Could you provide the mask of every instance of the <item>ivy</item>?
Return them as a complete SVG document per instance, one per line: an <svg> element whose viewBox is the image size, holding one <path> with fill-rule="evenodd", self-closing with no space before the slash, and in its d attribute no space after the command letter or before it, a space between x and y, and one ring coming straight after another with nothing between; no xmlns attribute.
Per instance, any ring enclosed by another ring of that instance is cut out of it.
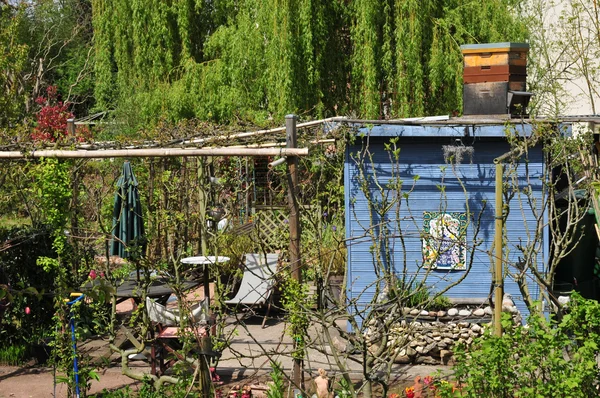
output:
<svg viewBox="0 0 600 398"><path fill-rule="evenodd" d="M306 310L308 302L308 290L307 286L288 276L284 284L282 299L281 299L283 307L288 313L287 320L289 324L285 330L295 343L292 357L296 359L303 359L306 346L305 337L306 337L309 324L308 312Z"/></svg>

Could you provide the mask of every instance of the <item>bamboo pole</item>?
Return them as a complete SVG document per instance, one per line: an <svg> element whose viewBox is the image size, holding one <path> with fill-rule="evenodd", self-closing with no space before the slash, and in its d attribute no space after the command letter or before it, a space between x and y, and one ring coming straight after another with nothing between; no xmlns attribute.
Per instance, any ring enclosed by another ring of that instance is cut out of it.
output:
<svg viewBox="0 0 600 398"><path fill-rule="evenodd" d="M281 147L288 145L283 142L270 142L268 143L240 145L229 146L226 148L260 148ZM337 139L322 139L318 140L312 140L307 143L315 145L317 144L334 143Z"/></svg>
<svg viewBox="0 0 600 398"><path fill-rule="evenodd" d="M501 321L503 294L503 279L502 272L503 250L502 233L503 235L503 164L496 159L495 200L495 247L494 251L495 257L495 262L493 279L495 294L494 319L494 334L500 338L502 335L502 328Z"/></svg>
<svg viewBox="0 0 600 398"><path fill-rule="evenodd" d="M34 150L30 152L10 151L0 151L0 159L52 158L110 158L133 157L176 157L199 156L307 156L309 153L309 148L234 148L221 147L217 148L192 148L188 149L174 148L130 149L96 150Z"/></svg>
<svg viewBox="0 0 600 398"><path fill-rule="evenodd" d="M184 143L199 143L208 142L216 140L227 140L235 138L244 138L281 132L287 132L287 126L285 127L280 127L249 132L236 133L228 135L223 135L211 137L192 139L184 141ZM318 120L297 124L295 128L302 128L315 126L323 124L329 122L340 121L344 121L345 118L336 117L334 118L329 118Z"/></svg>

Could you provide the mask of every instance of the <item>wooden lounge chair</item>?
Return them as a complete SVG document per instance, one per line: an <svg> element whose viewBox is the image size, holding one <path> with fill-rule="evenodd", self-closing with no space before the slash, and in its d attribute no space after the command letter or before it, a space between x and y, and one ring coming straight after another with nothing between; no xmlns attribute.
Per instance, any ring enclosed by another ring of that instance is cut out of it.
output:
<svg viewBox="0 0 600 398"><path fill-rule="evenodd" d="M245 268L244 273L239 290L234 298L224 302L229 305L241 306L247 309L267 305L267 311L263 320L262 327L264 328L266 320L270 310L271 304L271 296L273 288L279 255L277 254L245 254Z"/></svg>

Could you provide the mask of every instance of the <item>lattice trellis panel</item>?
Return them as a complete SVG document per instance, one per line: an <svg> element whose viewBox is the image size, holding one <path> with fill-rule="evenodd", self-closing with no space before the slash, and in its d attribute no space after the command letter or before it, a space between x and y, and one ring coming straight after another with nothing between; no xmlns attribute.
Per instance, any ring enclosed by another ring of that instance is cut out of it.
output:
<svg viewBox="0 0 600 398"><path fill-rule="evenodd" d="M278 251L287 253L289 242L289 234L288 213L287 209L269 208L265 209L256 210L254 215L255 233L263 249L268 252L274 252Z"/></svg>
<svg viewBox="0 0 600 398"><path fill-rule="evenodd" d="M284 207L270 207L266 208L256 208L254 216L254 232L263 249L271 252L278 251L287 256L287 252L289 248L289 210ZM315 216L311 213L317 209L310 206L303 206L300 212L301 230L301 250L305 253L306 246L315 240L316 234L315 228L321 226L309 221Z"/></svg>

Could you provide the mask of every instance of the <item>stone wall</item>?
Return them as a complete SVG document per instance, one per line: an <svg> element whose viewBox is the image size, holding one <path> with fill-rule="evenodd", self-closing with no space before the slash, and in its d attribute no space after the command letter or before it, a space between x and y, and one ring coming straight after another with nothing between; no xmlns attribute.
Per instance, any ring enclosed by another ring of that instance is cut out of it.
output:
<svg viewBox="0 0 600 398"><path fill-rule="evenodd" d="M430 311L407 308L403 308L404 318L390 330L388 346L401 347L396 349L397 357L395 362L405 364L452 364L454 346L458 343L471 344L475 338L481 336L486 328L491 327L493 311L491 307L481 305L456 305L444 311ZM511 313L515 322L520 323L522 318L510 297L505 297L503 301L503 311ZM378 347L381 340L376 320L367 331L370 335L373 345Z"/></svg>

